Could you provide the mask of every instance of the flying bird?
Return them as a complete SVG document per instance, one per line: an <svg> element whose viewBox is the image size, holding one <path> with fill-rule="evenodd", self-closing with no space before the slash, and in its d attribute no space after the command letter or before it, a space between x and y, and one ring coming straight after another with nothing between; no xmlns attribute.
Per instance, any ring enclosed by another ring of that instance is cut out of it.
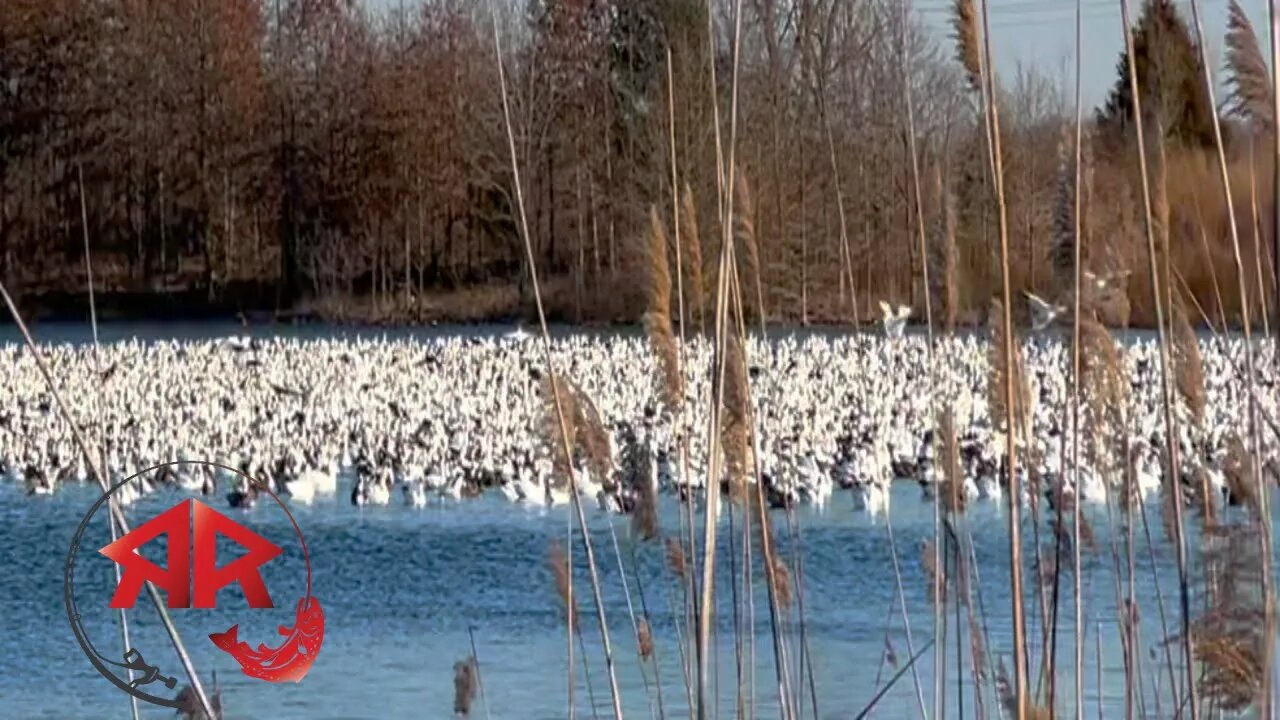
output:
<svg viewBox="0 0 1280 720"><path fill-rule="evenodd" d="M895 312L888 303L882 300L879 304L882 314L881 322L886 336L891 339L896 339L902 337L906 322L911 314L911 308L907 306L898 306Z"/></svg>
<svg viewBox="0 0 1280 720"><path fill-rule="evenodd" d="M1062 306L1049 303L1035 294L1028 291L1024 291L1031 314L1031 322L1033 331L1040 331L1049 326L1065 310Z"/></svg>

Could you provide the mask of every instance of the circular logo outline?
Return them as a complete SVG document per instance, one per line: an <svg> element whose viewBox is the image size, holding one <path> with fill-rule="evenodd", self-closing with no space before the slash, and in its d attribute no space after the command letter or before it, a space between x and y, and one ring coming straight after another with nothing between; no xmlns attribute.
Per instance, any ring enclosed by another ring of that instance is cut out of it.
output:
<svg viewBox="0 0 1280 720"><path fill-rule="evenodd" d="M305 539L296 520L286 505L265 481L256 479L239 469L216 462L203 460L176 460L144 468L110 486L94 503L84 515L73 536L64 565L64 601L67 617L78 644L95 669L117 687L137 699L156 705L177 709L181 706L177 699L162 698L140 690L107 668L107 664L130 669L130 665L110 660L98 651L84 629L74 595L74 574L81 541L90 521L121 487L134 480L154 471L177 466L195 465L224 470L246 481L259 492L264 492L271 496L288 517L301 546L306 570L306 593L299 603L299 607L314 604L319 611L319 601L311 594L311 570L309 554ZM131 654L136 654L140 663L143 657L133 647L125 652L125 660ZM309 651L307 670L320 648ZM323 614L320 610L321 643L323 639Z"/></svg>

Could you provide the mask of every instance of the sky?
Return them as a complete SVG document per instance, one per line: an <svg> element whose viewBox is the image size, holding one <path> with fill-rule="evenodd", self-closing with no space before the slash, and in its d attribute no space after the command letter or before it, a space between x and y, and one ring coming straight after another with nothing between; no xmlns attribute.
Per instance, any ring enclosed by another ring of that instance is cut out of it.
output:
<svg viewBox="0 0 1280 720"><path fill-rule="evenodd" d="M1019 66L1034 65L1044 72L1064 79L1070 92L1074 89L1074 48L1076 4L1074 0L988 0L995 65L1000 76L1011 77ZM1123 43L1119 0L1081 0L1083 7L1082 93L1087 107L1101 103L1115 78L1115 68ZM1211 64L1219 71L1223 60L1222 48L1226 27L1228 0L1199 0L1207 37ZM939 41L950 44L952 0L911 0L914 8ZM1267 28L1267 0L1238 0L1258 33L1264 56L1269 56ZM402 0L364 0L371 8L385 8L398 4ZM1178 7L1189 24L1191 20L1189 0L1177 0ZM1135 16L1143 0L1130 0L1131 11Z"/></svg>
<svg viewBox="0 0 1280 720"><path fill-rule="evenodd" d="M1008 78L1020 65L1034 64L1044 71L1066 79L1070 91L1074 90L1074 56L1076 3L1072 0L989 0L992 46L997 72ZM1094 106L1102 102L1116 77L1115 68L1124 44L1119 0L1082 0L1082 92L1086 106ZM1220 70L1223 62L1223 50L1227 19L1228 0L1199 0L1211 65ZM949 37L952 0L915 0L914 6L929 27L942 38ZM1264 56L1268 55L1267 0L1237 0L1257 31ZM1177 4L1184 19L1191 25L1190 2L1179 0ZM1135 20L1142 0L1130 0L1130 11Z"/></svg>

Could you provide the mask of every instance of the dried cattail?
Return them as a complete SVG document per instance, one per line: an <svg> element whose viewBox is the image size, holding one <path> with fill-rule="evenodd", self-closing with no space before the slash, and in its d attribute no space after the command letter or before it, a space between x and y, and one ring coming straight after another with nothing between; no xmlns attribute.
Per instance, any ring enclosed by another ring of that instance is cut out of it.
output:
<svg viewBox="0 0 1280 720"><path fill-rule="evenodd" d="M935 544L930 540L923 540L921 548L921 558L922 566L929 581L929 591L931 599L935 602L946 603L947 586L945 571L945 567L940 568L937 563L935 555Z"/></svg>
<svg viewBox="0 0 1280 720"><path fill-rule="evenodd" d="M938 431L936 435L938 445L937 452L941 473L939 487L939 496L944 508L948 513L963 514L967 507L967 496L964 490L964 479L961 469L958 444L954 424L952 409L946 408L938 414Z"/></svg>
<svg viewBox="0 0 1280 720"><path fill-rule="evenodd" d="M1192 472L1192 483L1188 493L1191 503L1200 513L1204 527L1207 531L1217 525L1217 506L1212 489L1208 471L1203 465L1197 463Z"/></svg>
<svg viewBox="0 0 1280 720"><path fill-rule="evenodd" d="M649 622L646 618L639 618L637 625L637 638L638 654L642 660L646 660L653 656L654 650L654 646L652 634Z"/></svg>
<svg viewBox="0 0 1280 720"><path fill-rule="evenodd" d="M724 354L724 368L723 417L721 422L720 439L725 458L731 498L739 501L745 498L745 487L749 474L754 473L754 465L750 423L750 397L745 356L741 341L736 334L731 332L726 335Z"/></svg>
<svg viewBox="0 0 1280 720"><path fill-rule="evenodd" d="M691 188L686 183L682 197L681 234L685 251L689 282L687 292L691 293L697 313L700 330L703 324L705 288L702 272L702 256L697 217L697 208Z"/></svg>
<svg viewBox="0 0 1280 720"><path fill-rule="evenodd" d="M1191 326L1184 308L1181 303L1175 303L1172 314L1173 330L1172 357L1174 364L1175 380L1177 389L1188 409L1194 426L1198 427L1202 426L1206 404L1205 376L1198 338Z"/></svg>
<svg viewBox="0 0 1280 720"><path fill-rule="evenodd" d="M644 319L650 345L656 359L659 372L658 393L667 409L673 413L677 411L683 398L684 388L676 343L671 321L670 297L671 293L671 279L667 258L667 235L656 208L652 207L650 215L651 225L649 255L649 281L647 307Z"/></svg>
<svg viewBox="0 0 1280 720"><path fill-rule="evenodd" d="M632 531L635 537L641 541L652 540L658 536L657 497L656 479L653 472L653 457L648 445L633 440L626 445L624 457L624 467L626 468L627 482L634 494L634 507L631 521Z"/></svg>
<svg viewBox="0 0 1280 720"><path fill-rule="evenodd" d="M454 684L455 688L454 703L454 713L459 716L468 717L477 692L477 668L473 657L469 657L454 664Z"/></svg>
<svg viewBox="0 0 1280 720"><path fill-rule="evenodd" d="M571 570L568 558L563 547L558 540L552 540L549 550L549 561L553 574L556 589L564 605L566 612L566 617L570 627L575 629L579 628L576 602L572 594L572 587Z"/></svg>
<svg viewBox="0 0 1280 720"><path fill-rule="evenodd" d="M675 575L682 581L687 581L689 577L685 551L679 540L673 537L667 537L665 543L667 564L671 571Z"/></svg>
<svg viewBox="0 0 1280 720"><path fill-rule="evenodd" d="M898 667L898 661L897 654L893 645L890 635L886 632L884 639L883 653L885 662L895 669Z"/></svg>
<svg viewBox="0 0 1280 720"><path fill-rule="evenodd" d="M761 279L760 256L754 218L755 207L745 172L739 169L735 187L737 195L735 211L735 236L737 247L741 251L742 271L739 275L742 282L754 283L759 291ZM765 309L761 306L755 308L757 316L763 316ZM762 297L757 296L756 304L762 303ZM744 296L753 295L744 289Z"/></svg>
<svg viewBox="0 0 1280 720"><path fill-rule="evenodd" d="M1003 708L1011 715L1016 717L1018 713L1017 701L1007 669L1002 657L998 662L995 686L997 697Z"/></svg>
<svg viewBox="0 0 1280 720"><path fill-rule="evenodd" d="M953 27L957 44L957 58L964 68L970 88L974 90L980 90L982 86L982 58L980 44L979 17L973 0L955 0L954 7Z"/></svg>
<svg viewBox="0 0 1280 720"><path fill-rule="evenodd" d="M1260 130L1270 128L1273 121L1272 85L1266 62L1260 50L1257 37L1247 16L1236 0L1230 0L1228 11L1228 28L1226 38L1226 58L1230 73L1229 82L1231 86L1229 101L1232 112L1251 121Z"/></svg>
<svg viewBox="0 0 1280 720"><path fill-rule="evenodd" d="M1259 511L1258 497L1254 490L1252 459L1238 433L1232 432L1226 437L1226 454L1223 470L1225 485L1233 501L1246 507L1256 516Z"/></svg>
<svg viewBox="0 0 1280 720"><path fill-rule="evenodd" d="M787 609L791 607L793 600L791 577L788 567L784 561L775 552L772 563L774 590L777 603L780 608Z"/></svg>

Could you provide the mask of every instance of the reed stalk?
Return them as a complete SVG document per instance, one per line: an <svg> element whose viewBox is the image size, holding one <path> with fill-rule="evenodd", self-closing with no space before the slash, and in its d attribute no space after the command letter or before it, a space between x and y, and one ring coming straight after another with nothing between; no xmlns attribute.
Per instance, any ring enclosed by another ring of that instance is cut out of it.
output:
<svg viewBox="0 0 1280 720"><path fill-rule="evenodd" d="M1079 460L1079 406L1081 296L1082 272L1081 252L1082 240L1082 158L1083 122L1082 81L1082 50L1083 0L1076 0L1074 41L1075 45L1075 104L1072 218L1073 247L1071 372L1070 377L1071 399L1071 474L1075 499L1072 510L1073 546L1073 616L1075 633L1074 652L1074 698L1077 720L1084 719L1084 655L1085 633L1082 590L1081 525L1081 510ZM1097 692L1103 691L1100 684Z"/></svg>
<svg viewBox="0 0 1280 720"><path fill-rule="evenodd" d="M103 374L101 366L98 327L96 312L96 298L88 226L87 207L84 188L83 165L77 162L77 180L83 243L93 346L93 367L97 380L93 386L99 390L97 401L101 406L101 386ZM122 651L126 653L132 648L127 613L122 607L118 612L122 646ZM107 431L104 427L104 436L99 443L100 467L104 470L110 471L106 457ZM113 514L108 513L111 541L115 542L119 535L119 527ZM130 707L133 720L139 720L139 708L136 696L130 695ZM122 571L118 564L113 563L113 570L117 587L120 583ZM134 671L130 668L125 671L130 682L134 679ZM113 495L107 502L114 507L117 503Z"/></svg>
<svg viewBox="0 0 1280 720"><path fill-rule="evenodd" d="M714 67L716 63L710 62L711 79L710 90L713 108L717 169L718 211L722 241L719 263L714 324L714 346L717 350L713 360L710 411L708 419L708 459L705 483L706 506L703 532L702 579L696 616L698 621L697 652L698 673L697 694L697 719L704 720L710 717L711 675L710 637L713 620L715 568L721 454L717 441L720 429L725 369L724 355L726 298L731 265L733 236L729 226L732 213L734 172L724 172L723 150ZM714 49L713 7L708 3L708 47Z"/></svg>
<svg viewBox="0 0 1280 720"><path fill-rule="evenodd" d="M686 239L691 243L689 261L693 271L691 278L699 319L699 329L701 333L703 293L701 274L701 253L698 242L696 216L691 192L686 185L686 198L689 208L684 218L681 217L681 204L679 196L679 168L676 147L676 129L674 107L674 82L672 53L669 45L666 49L668 117L668 142L670 150L671 177L672 227L675 248L677 299L679 330L678 375L681 380L681 396L678 411L673 418L681 481L687 484L689 475L683 382L687 365L687 322L685 302L683 244ZM687 522L689 537L688 552L692 552L693 525L695 521L693 510L694 501L691 497L688 503L688 514L677 512L681 526L679 543L683 546ZM693 583L694 574L688 573L687 580L686 599L697 593ZM674 620L683 663L685 640L681 637L678 617ZM684 675L687 690L691 698L692 689L687 669ZM693 230L684 237L681 233L686 224ZM686 630L692 630L692 623L686 623ZM661 701L661 685L659 681L660 705Z"/></svg>
<svg viewBox="0 0 1280 720"><path fill-rule="evenodd" d="M1004 386L1008 429L1006 436L1009 505L1011 606L1013 626L1015 694L1018 720L1025 720L1029 706L1028 692L1026 630L1022 602L1023 593L1021 533L1021 492L1017 469L1017 455L1014 416L1016 399L1013 373L1006 373ZM1007 211L1004 193L1003 167L998 107L995 98L996 89L992 58L988 2L982 0L983 82L986 92L983 108L988 119L989 147L993 159L995 193L998 210L1003 306L1004 356L1007 366L1013 368L1015 361L1012 326L1012 297L1010 273ZM973 0L957 0L971 3Z"/></svg>
<svg viewBox="0 0 1280 720"><path fill-rule="evenodd" d="M468 634L471 650L471 660L475 675L475 681L478 689L481 702L484 707L486 719L490 718L490 709L485 694L479 660L474 627L468 627Z"/></svg>
<svg viewBox="0 0 1280 720"><path fill-rule="evenodd" d="M1272 237L1274 262L1280 265L1280 0L1271 0L1268 4L1270 67L1278 70L1271 75L1271 117L1275 120L1271 123L1273 198ZM1280 366L1280 318L1276 318L1273 361ZM1275 634L1275 602L1268 609L1268 633ZM1280 277L1273 277L1273 289L1275 293L1276 311L1280 314ZM1277 684L1273 675L1271 685L1273 692ZM1272 269L1280 276L1280 266ZM1272 672L1274 673L1276 663L1272 663ZM1275 702L1274 696L1270 701Z"/></svg>
<svg viewBox="0 0 1280 720"><path fill-rule="evenodd" d="M1273 160L1272 233L1274 266L1273 287L1276 303L1276 312L1280 316L1280 0L1272 0L1268 4L1269 38L1272 74L1271 96L1273 121L1271 125ZM1276 696L1280 684L1275 675L1277 667L1273 650L1267 650L1266 657L1269 663L1263 668L1266 675L1264 701L1270 714L1274 715L1276 705L1279 701ZM1273 595L1265 606L1265 638L1274 638L1277 632L1276 601ZM1274 328L1275 334L1273 341L1273 363L1280 367L1280 317L1277 317ZM1269 490L1262 493L1267 500L1263 522L1268 528L1268 540L1271 519L1269 507Z"/></svg>
<svg viewBox="0 0 1280 720"><path fill-rule="evenodd" d="M917 152L913 97L910 84L911 64L911 54L908 48L908 37L909 3L904 0L900 4L900 58L907 136L908 151L910 159L911 177L914 199L913 208L921 261L927 336L930 353L930 364L932 368L933 328L932 304L929 291L930 281L927 244L922 200L919 161Z"/></svg>
<svg viewBox="0 0 1280 720"><path fill-rule="evenodd" d="M552 346L548 330L528 224L506 83L505 70L496 10L490 7L504 119L513 176L514 191L520 222L519 228L525 249L539 322L548 376L554 377ZM579 494L573 462L569 462L567 474L572 505L582 537L582 542L587 561L610 685L611 697L615 720L622 720L621 700L593 545ZM559 427L562 451L566 457L572 458L563 400L557 383L552 382L552 395Z"/></svg>
<svg viewBox="0 0 1280 720"><path fill-rule="evenodd" d="M1148 169L1141 98L1128 0L1121 0L1121 16L1133 108L1133 124L1135 130L1143 196L1144 224L1148 250L1148 270L1156 310L1160 360L1161 390L1168 456L1167 472L1173 479L1169 484L1172 490L1174 537L1179 577L1182 619L1182 640L1191 720L1197 720L1199 711L1195 686L1193 641L1190 635L1190 606L1187 554L1183 524L1181 483L1177 481L1178 455L1176 427L1172 410L1173 401L1170 379L1170 365L1163 305L1159 287L1150 177Z"/></svg>
<svg viewBox="0 0 1280 720"><path fill-rule="evenodd" d="M1262 245L1257 185L1257 172L1255 148L1255 138L1251 133L1250 140L1249 160L1250 210L1250 225L1254 255L1259 307L1263 328L1263 337L1271 337L1270 316L1263 267L1263 257L1266 252Z"/></svg>
<svg viewBox="0 0 1280 720"><path fill-rule="evenodd" d="M912 657L916 654L910 620L907 607L895 535L893 529L892 522L888 520L888 513L886 513L886 529L895 580L896 603L900 610L908 651ZM911 670L918 707L922 720L927 720L928 716L921 682L918 671L913 664ZM944 572L935 573L935 584L940 582L945 583ZM944 655L942 645L938 644L935 648L935 655ZM945 603L939 600L935 605L935 609L944 607ZM935 497L935 503L940 502ZM935 594L935 598L942 597Z"/></svg>

